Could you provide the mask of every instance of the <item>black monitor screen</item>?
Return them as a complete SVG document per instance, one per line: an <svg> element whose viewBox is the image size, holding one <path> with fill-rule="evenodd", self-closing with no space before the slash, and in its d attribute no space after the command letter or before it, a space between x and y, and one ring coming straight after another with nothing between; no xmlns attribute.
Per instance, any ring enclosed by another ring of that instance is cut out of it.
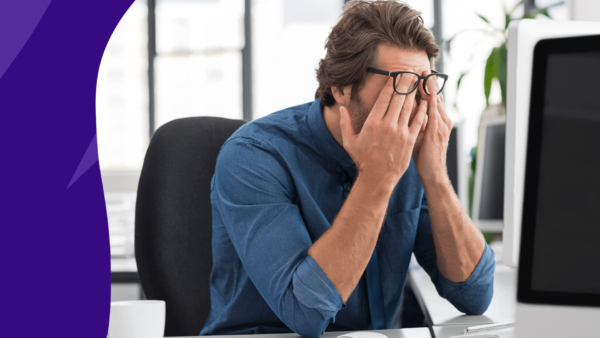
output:
<svg viewBox="0 0 600 338"><path fill-rule="evenodd" d="M448 175L455 192L458 196L459 192L459 172L458 165L459 155L458 155L461 150L457 148L459 148L458 141L457 128L453 127L450 134L449 143L447 151L447 165Z"/></svg>
<svg viewBox="0 0 600 338"><path fill-rule="evenodd" d="M485 148L483 152L480 151L481 155L480 160L484 161L481 185L481 193L479 213L479 219L488 220L503 220L504 186L505 141L505 124L491 124L486 127L485 142Z"/></svg>
<svg viewBox="0 0 600 338"><path fill-rule="evenodd" d="M554 53L547 56L546 83L533 81L533 85L545 86L541 147L539 162L539 174L535 231L531 277L531 289L539 291L594 294L600 294L600 52L578 52L574 53Z"/></svg>

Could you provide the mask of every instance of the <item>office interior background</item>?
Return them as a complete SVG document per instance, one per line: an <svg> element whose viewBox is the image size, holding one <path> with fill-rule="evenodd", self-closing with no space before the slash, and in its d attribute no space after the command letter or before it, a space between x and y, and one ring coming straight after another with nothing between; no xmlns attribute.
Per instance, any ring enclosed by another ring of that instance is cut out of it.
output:
<svg viewBox="0 0 600 338"><path fill-rule="evenodd" d="M284 108L314 100L317 83L315 73L319 60L325 55L324 42L342 12L345 0L136 0L119 23L107 46L99 69L96 98L98 148L109 224L112 270L112 301L143 298L136 271L134 245L134 221L137 184L145 153L153 132L171 120L191 116L215 116L234 119L254 120ZM478 144L478 129L482 112L486 109L483 81L486 61L492 49L501 44L505 9L513 9L519 0L406 0L409 5L422 12L424 23L434 34L443 51L436 68L450 76L444 92L447 109L455 123L463 123L463 145L459 151L465 164L471 163L472 149ZM569 0L550 8L549 13L554 20L586 19L586 10L577 12L576 1L591 2L597 0ZM555 4L558 0L529 0L515 10L513 17L521 17L526 10ZM500 85L494 80L488 104L493 105L501 103ZM486 18L498 31L490 35L489 26L479 15ZM455 90L461 78L460 91Z"/></svg>

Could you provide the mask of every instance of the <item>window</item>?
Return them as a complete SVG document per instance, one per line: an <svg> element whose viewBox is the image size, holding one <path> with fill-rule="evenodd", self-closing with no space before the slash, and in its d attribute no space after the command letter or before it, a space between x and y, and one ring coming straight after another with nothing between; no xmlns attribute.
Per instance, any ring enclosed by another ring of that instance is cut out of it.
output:
<svg viewBox="0 0 600 338"><path fill-rule="evenodd" d="M107 45L100 65L97 83L96 99L97 136L100 167L102 171L111 170L140 170L148 143L148 95L147 72L147 5L137 0L131 6L116 28Z"/></svg>
<svg viewBox="0 0 600 338"><path fill-rule="evenodd" d="M242 49L244 45L244 0L158 0L156 7L156 37L157 55L155 60L156 128L173 119L191 116L215 116L236 119L242 119Z"/></svg>
<svg viewBox="0 0 600 338"><path fill-rule="evenodd" d="M343 0L255 0L253 4L253 38L254 60L253 64L254 86L254 118L258 118L288 107L314 100L314 95L318 85L316 78L316 70L320 59L325 55L324 44L332 26L336 23L342 11Z"/></svg>

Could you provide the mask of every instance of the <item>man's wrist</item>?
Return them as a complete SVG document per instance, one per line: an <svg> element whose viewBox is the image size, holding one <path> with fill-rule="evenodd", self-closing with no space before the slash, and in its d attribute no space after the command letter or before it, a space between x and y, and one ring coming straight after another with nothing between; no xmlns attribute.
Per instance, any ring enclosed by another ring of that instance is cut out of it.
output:
<svg viewBox="0 0 600 338"><path fill-rule="evenodd" d="M421 177L421 182L425 190L440 190L440 188L445 188L452 187L451 181L450 180L447 174L438 174L440 175L436 175L429 177Z"/></svg>
<svg viewBox="0 0 600 338"><path fill-rule="evenodd" d="M391 195L398 181L390 177L379 175L372 175L365 173L358 173L357 181L369 186L373 194L382 195Z"/></svg>

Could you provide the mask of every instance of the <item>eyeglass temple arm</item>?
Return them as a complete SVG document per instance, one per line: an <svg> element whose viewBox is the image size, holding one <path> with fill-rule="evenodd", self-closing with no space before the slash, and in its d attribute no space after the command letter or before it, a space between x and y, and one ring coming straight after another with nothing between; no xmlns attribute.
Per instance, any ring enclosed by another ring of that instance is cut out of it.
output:
<svg viewBox="0 0 600 338"><path fill-rule="evenodd" d="M382 75L391 76L391 72L385 71L370 67L369 67L365 70L368 72Z"/></svg>

